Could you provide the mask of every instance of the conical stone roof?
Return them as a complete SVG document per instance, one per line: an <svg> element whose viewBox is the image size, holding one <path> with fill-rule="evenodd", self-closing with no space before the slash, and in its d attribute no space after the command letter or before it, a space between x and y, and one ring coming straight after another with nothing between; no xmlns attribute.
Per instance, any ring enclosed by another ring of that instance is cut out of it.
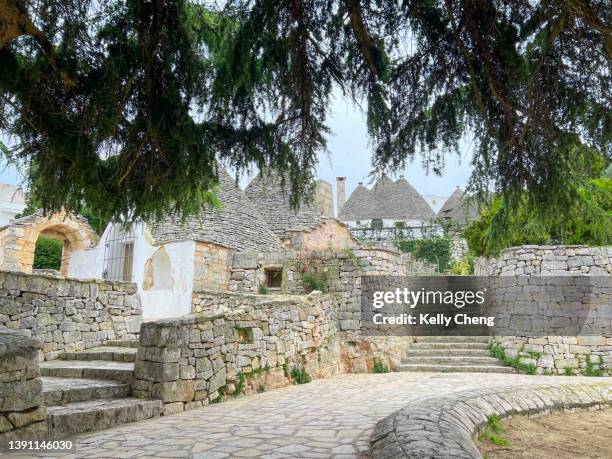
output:
<svg viewBox="0 0 612 459"><path fill-rule="evenodd" d="M324 220L333 220L325 216L311 203L302 203L297 211L291 208L288 191L281 186L281 179L275 171L265 174L258 174L245 189L245 193L272 231L283 240L291 237L291 231L300 231L313 229L320 225Z"/></svg>
<svg viewBox="0 0 612 459"><path fill-rule="evenodd" d="M235 181L224 169L220 169L217 196L221 204L219 208L204 208L200 215L188 218L185 223L181 223L180 216L169 216L160 223L154 225L150 225L151 233L157 244L172 242L193 240L218 244L240 251L278 251L283 250L281 241L270 229Z"/></svg>
<svg viewBox="0 0 612 459"><path fill-rule="evenodd" d="M375 219L373 218L400 220L428 220L434 218L434 213L420 194L402 177L394 183L387 175L383 175L370 190L361 185L356 188L347 201L340 213L340 219L347 221Z"/></svg>
<svg viewBox="0 0 612 459"><path fill-rule="evenodd" d="M338 218L342 220L348 221L364 219L362 216L368 214L374 206L372 202L371 202L373 198L370 191L360 182L342 207L339 212Z"/></svg>
<svg viewBox="0 0 612 459"><path fill-rule="evenodd" d="M478 210L476 204L470 200L465 198L465 194L460 187L457 187L450 197L446 201L438 213L438 218L451 219L460 224L465 224L469 223L478 217Z"/></svg>

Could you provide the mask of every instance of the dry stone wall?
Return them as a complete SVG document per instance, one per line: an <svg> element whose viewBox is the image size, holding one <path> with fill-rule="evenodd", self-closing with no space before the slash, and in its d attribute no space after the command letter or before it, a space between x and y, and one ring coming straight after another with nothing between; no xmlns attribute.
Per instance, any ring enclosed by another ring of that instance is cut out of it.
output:
<svg viewBox="0 0 612 459"><path fill-rule="evenodd" d="M612 375L612 337L610 333L612 325L612 247L560 246L545 246L528 245L508 249L496 258L479 258L476 262L475 271L477 275L500 276L494 293L502 303L504 315L500 317L501 327L494 340L503 347L507 356L513 358L519 356L521 363L534 365L538 374L603 374ZM574 328L574 333L538 333L527 328L537 326L538 315L542 326L548 329ZM571 321L579 319L578 328ZM543 310L539 310L543 305L549 305Z"/></svg>
<svg viewBox="0 0 612 459"><path fill-rule="evenodd" d="M493 258L479 257L475 263L475 275L528 276L556 276L579 275L604 276L612 275L612 247L590 247L577 245L573 246L547 246L526 245L507 249L499 257Z"/></svg>
<svg viewBox="0 0 612 459"><path fill-rule="evenodd" d="M7 448L9 441L43 439L47 433L46 418L46 411L43 405L42 386L38 364L38 353L41 343L22 334L11 330L0 328L0 449Z"/></svg>
<svg viewBox="0 0 612 459"><path fill-rule="evenodd" d="M25 334L42 342L42 353L45 359L55 359L62 351L75 351L97 346L110 339L137 339L142 317L142 311L136 284L95 280L80 280L18 273L0 272L0 327L20 330Z"/></svg>
<svg viewBox="0 0 612 459"><path fill-rule="evenodd" d="M226 247L216 244L201 242L196 242L195 246L193 287L197 289L200 288L206 288L227 289L229 284L232 250Z"/></svg>
<svg viewBox="0 0 612 459"><path fill-rule="evenodd" d="M358 328L359 324L352 324L349 319L338 319L347 316L346 312L349 305L346 295L339 293L323 294L320 302L335 320L336 336L339 346L339 360L343 372L354 373L371 373L375 361L379 361L392 370L396 370L413 342L413 338L408 336L363 336ZM210 290L200 290L193 293L193 312L214 315L230 313L245 307L265 310L271 302L285 302L289 300L293 307L299 307L301 297L293 295L260 295Z"/></svg>
<svg viewBox="0 0 612 459"><path fill-rule="evenodd" d="M304 368L312 377L325 377L342 371L334 314L334 303L331 297L321 295L270 297L244 296L240 302L229 295L217 297L217 305L208 304L215 294L211 292L195 292L194 310L203 312L179 318L143 324L135 367L133 391L136 396L157 398L163 401L165 414L177 412L218 401L227 396L282 386L292 382L291 370Z"/></svg>

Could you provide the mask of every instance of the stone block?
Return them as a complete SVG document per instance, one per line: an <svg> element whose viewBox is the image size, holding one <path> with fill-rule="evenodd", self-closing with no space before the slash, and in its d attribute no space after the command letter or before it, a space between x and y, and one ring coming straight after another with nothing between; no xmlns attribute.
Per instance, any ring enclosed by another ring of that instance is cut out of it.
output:
<svg viewBox="0 0 612 459"><path fill-rule="evenodd" d="M136 379L148 380L158 382L174 381L179 379L179 363L166 363L146 361L139 361L135 362L134 375Z"/></svg>
<svg viewBox="0 0 612 459"><path fill-rule="evenodd" d="M171 415L179 413L183 411L184 411L184 403L182 402L175 402L171 403L168 403L164 404L163 409L163 414L166 415Z"/></svg>
<svg viewBox="0 0 612 459"><path fill-rule="evenodd" d="M6 416L11 423L15 428L20 428L35 422L44 421L46 417L46 408L44 407L41 406L25 411L8 413Z"/></svg>
<svg viewBox="0 0 612 459"><path fill-rule="evenodd" d="M22 411L42 405L42 379L32 379L26 381L6 383L0 383L0 411Z"/></svg>
<svg viewBox="0 0 612 459"><path fill-rule="evenodd" d="M194 380L182 380L180 381L164 382L155 384L153 387L152 396L155 398L161 399L164 403L192 401L194 397Z"/></svg>

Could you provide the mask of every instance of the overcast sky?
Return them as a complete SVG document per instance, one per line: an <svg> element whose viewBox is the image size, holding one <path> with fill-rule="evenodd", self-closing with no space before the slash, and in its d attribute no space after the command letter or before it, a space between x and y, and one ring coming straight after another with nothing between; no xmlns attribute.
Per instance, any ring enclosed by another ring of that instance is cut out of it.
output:
<svg viewBox="0 0 612 459"><path fill-rule="evenodd" d="M329 157L321 157L318 169L318 177L333 183L335 192L335 177L345 175L347 182L346 190L347 198L361 180L367 185L369 180L368 176L371 170L371 154L367 139L365 121L359 110L337 97L331 108L331 116L329 122L333 134L328 141ZM471 173L471 149L466 145L460 156L447 157L444 174L441 178L433 174L427 175L421 166L419 158L407 167L404 174L409 182L423 195L434 195L448 197L457 186L465 187ZM0 183L18 184L21 179L16 170L7 167L5 161L0 157ZM241 183L249 183L246 177Z"/></svg>

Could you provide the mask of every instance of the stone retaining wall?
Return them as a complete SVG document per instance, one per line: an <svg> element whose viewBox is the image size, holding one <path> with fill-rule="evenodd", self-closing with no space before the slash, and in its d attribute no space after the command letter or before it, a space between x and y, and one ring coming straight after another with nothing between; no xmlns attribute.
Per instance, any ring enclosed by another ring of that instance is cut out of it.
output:
<svg viewBox="0 0 612 459"><path fill-rule="evenodd" d="M46 411L43 405L42 388L42 382L38 365L38 353L41 343L14 331L0 328L0 449L6 448L9 441L43 439L46 435Z"/></svg>
<svg viewBox="0 0 612 459"><path fill-rule="evenodd" d="M538 374L579 375L577 374L595 375L595 374L612 376L612 337L587 335L585 336L544 336L534 337L500 336L493 337L493 340L503 347L506 355L511 358L518 356L521 363L534 365Z"/></svg>
<svg viewBox="0 0 612 459"><path fill-rule="evenodd" d="M4 272L0 272L0 325L12 329L18 329L42 342L42 353L45 359L55 359L62 351L75 351L97 346L110 339L137 339L142 317L142 311L136 284L95 280L79 280L49 276Z"/></svg>
<svg viewBox="0 0 612 459"><path fill-rule="evenodd" d="M609 382L597 383L593 381L555 386L544 384L527 387L512 387L501 389L489 389L466 392L431 399L405 407L377 424L370 441L373 459L404 458L439 458L448 457L468 459L483 459L474 441L479 429L485 425L489 416L496 415L503 417L516 414L530 415L577 408L603 408L612 406L612 387Z"/></svg>
<svg viewBox="0 0 612 459"><path fill-rule="evenodd" d="M157 398L163 401L165 414L178 412L221 400L226 396L283 386L292 383L291 372L295 369L305 369L311 377L323 377L342 372L335 320L333 316L335 307L330 296L309 295L246 301L238 308L227 311L222 305L215 310L218 314L210 314L211 309L203 302L194 309L209 312L143 324L135 367L133 391L136 396Z"/></svg>
<svg viewBox="0 0 612 459"><path fill-rule="evenodd" d="M522 276L526 275L539 276L556 276L579 275L604 276L612 274L612 247L590 247L578 245L570 246L549 246L525 245L507 249L498 257L491 258L479 257L475 263L475 274L493 276L497 275L508 276Z"/></svg>
<svg viewBox="0 0 612 459"><path fill-rule="evenodd" d="M560 246L545 246L528 245L506 249L498 258L480 258L476 260L475 274L499 277L494 293L503 306L504 314L498 318L501 322L495 341L503 346L507 356L513 358L519 355L522 363L535 365L538 374L578 374L593 373L612 374L612 247ZM558 326L559 330L575 328L572 333L552 332L544 333L525 329L536 326L538 314L541 320L540 328L551 329ZM578 326L570 321L579 321Z"/></svg>
<svg viewBox="0 0 612 459"><path fill-rule="evenodd" d="M322 295L320 302L329 312L330 317L335 319L337 332L336 336L340 351L339 362L343 372L354 373L371 373L375 361L379 361L392 370L396 370L413 342L415 338L404 336L363 336L359 330L346 330L352 323L347 323L347 319L338 319L346 316L346 311L350 304L347 300L347 296L341 293ZM284 295L260 295L211 290L197 290L193 294L192 312L210 315L227 314L245 307L254 310L266 310L270 304L287 302L295 308L299 308L301 297Z"/></svg>

